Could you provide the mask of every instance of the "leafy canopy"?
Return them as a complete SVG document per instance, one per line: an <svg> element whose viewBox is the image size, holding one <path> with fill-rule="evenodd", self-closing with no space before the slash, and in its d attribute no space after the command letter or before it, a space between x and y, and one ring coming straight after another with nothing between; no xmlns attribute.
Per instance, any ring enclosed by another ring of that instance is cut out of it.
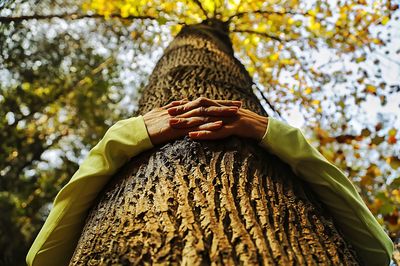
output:
<svg viewBox="0 0 400 266"><path fill-rule="evenodd" d="M235 53L256 81L255 91L270 114L303 127L308 138L328 159L344 170L355 183L367 204L394 239L399 238L400 230L400 148L399 140L400 67L399 6L388 0L374 1L359 0L343 1L257 1L239 0L221 1L199 0L188 1L140 0L86 0L32 1L14 0L0 3L0 140L0 236L1 261L9 265L21 264L29 246L45 219L55 195L77 169L79 161L100 138L111 124L132 114L137 96L156 59L171 39L183 25L198 23L208 18L216 18L228 23Z"/></svg>

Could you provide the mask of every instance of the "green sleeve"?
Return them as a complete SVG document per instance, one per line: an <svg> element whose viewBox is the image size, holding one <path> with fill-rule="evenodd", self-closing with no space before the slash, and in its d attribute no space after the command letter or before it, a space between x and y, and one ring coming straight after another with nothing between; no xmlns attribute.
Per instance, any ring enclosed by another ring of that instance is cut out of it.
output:
<svg viewBox="0 0 400 266"><path fill-rule="evenodd" d="M362 261L365 265L389 265L394 248L393 243L369 210L358 193L354 186L344 174L339 169L329 162L314 148L309 144L299 129L293 127L270 117L267 130L260 144L268 150L290 165L293 171L303 180L307 182L324 205L328 208L336 223L340 228L348 242L353 245Z"/></svg>
<svg viewBox="0 0 400 266"><path fill-rule="evenodd" d="M152 144L148 135L146 127L142 116L123 120L118 122L107 131L103 138L90 152L71 179L60 191L54 200L53 207L43 226L30 249L26 259L28 265L38 265L42 266L51 265L68 265L75 248L83 227L87 212L99 192L117 170L132 157L145 150L152 148Z"/></svg>

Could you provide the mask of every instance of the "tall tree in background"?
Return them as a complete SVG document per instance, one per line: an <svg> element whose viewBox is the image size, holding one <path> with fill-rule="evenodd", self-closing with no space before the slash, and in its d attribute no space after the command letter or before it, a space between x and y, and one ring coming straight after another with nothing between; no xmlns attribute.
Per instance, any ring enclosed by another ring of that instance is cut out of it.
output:
<svg viewBox="0 0 400 266"><path fill-rule="evenodd" d="M171 263L181 262L185 265L203 265L213 263L228 265L236 264L253 265L258 264L275 265L312 264L357 265L357 259L339 233L328 216L324 215L319 207L310 201L308 190L278 158L262 150L255 142L237 138L208 142L195 142L186 138L160 146L132 161L118 173L100 196L99 201L90 214L71 263L75 265ZM232 45L228 35L228 25L218 20L206 20L203 24L185 27L169 46L155 68L143 93L139 107L140 115L171 101L186 97L192 100L200 96L216 99L242 100L245 107L265 116L266 114L252 90L252 79L241 63L233 55Z"/></svg>

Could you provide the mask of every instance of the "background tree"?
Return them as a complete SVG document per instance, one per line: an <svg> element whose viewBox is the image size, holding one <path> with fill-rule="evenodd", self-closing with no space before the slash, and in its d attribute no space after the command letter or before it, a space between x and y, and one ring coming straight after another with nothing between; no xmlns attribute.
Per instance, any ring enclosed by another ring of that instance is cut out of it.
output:
<svg viewBox="0 0 400 266"><path fill-rule="evenodd" d="M2 228L8 228L6 235L1 233L2 252L6 254L23 254L43 221L55 193L75 170L79 159L114 121L131 113L135 102L135 93L146 76L137 74L143 69L149 74L154 60L143 60L144 57L156 58L164 46L183 24L197 23L208 17L215 16L224 20L230 19L230 30L235 52L253 76L259 89L254 89L271 115L294 121L302 121L308 136L326 157L345 170L357 185L370 208L396 239L399 231L399 145L398 118L393 114L383 112L387 107L398 108L399 91L398 68L399 61L398 30L398 5L392 2L344 1L329 3L322 1L286 1L282 2L242 1L153 1L144 3L128 1L91 1L84 4L65 1L54 2L4 1L0 15L1 43L1 108L2 153L0 173L1 203L2 212L10 214L1 216ZM70 97L61 97L53 104L40 102L35 92L37 88L50 88L55 91L41 97L50 100L60 88L67 94L69 85L77 84ZM382 114L375 118L366 110L371 103L380 107ZM87 76L102 86L94 86L79 82ZM106 108L97 108L102 104L108 103L113 112L101 115ZM78 110L86 116L71 116ZM33 139L37 146L28 145L28 139ZM59 111L50 114L48 105ZM62 131L66 128L69 134L58 136ZM123 53L128 60L120 60ZM43 150L34 155L33 150ZM36 111L42 103L43 109Z"/></svg>

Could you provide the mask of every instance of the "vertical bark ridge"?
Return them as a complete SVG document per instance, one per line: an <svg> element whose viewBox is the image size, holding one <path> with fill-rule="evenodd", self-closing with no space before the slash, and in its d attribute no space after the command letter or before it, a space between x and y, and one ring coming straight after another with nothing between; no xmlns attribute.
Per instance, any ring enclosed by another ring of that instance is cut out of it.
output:
<svg viewBox="0 0 400 266"><path fill-rule="evenodd" d="M232 152L227 152L223 157L221 164L221 175L223 190L221 194L221 202L223 203L222 208L226 208L231 222L230 227L231 225L232 234L231 243L234 247L240 264L249 265L256 264L257 262L256 248L249 234L246 229L241 212L237 205L239 204L236 199L236 186L234 186L235 182L233 174L233 156Z"/></svg>
<svg viewBox="0 0 400 266"><path fill-rule="evenodd" d="M306 264L310 265L310 263L314 261L308 256L302 256L303 253L309 255L309 250L307 250L307 246L303 246L300 238L298 240L299 230L303 230L303 235L306 236L307 231L303 228L304 224L301 220L306 213L304 213L304 209L301 202L295 203L296 197L293 191L293 184L289 183L285 185L287 185L287 200L288 204L286 211L286 217L284 225L286 231L292 232L290 235L290 242L289 246L293 247L293 251L295 255L295 257L299 260L300 264ZM300 229L298 223L301 223ZM295 223L293 222L298 221ZM295 209L300 208L301 209Z"/></svg>
<svg viewBox="0 0 400 266"><path fill-rule="evenodd" d="M209 178L205 181L209 183L208 184L206 193L207 193L211 209L212 209L210 216L215 224L213 227L213 235L216 240L217 241L213 241L213 245L211 249L212 252L210 257L211 261L215 263L217 262L225 264L233 264L236 258L236 255L232 249L229 237L225 230L224 223L225 219L223 213L220 213L221 207L219 195L221 192L221 188L220 179L217 170L217 166L222 158L221 153L223 152L215 152L211 158L210 167L210 171ZM214 214L213 216L212 211Z"/></svg>
<svg viewBox="0 0 400 266"><path fill-rule="evenodd" d="M281 244L275 239L274 234L274 224L271 224L269 219L273 215L268 213L271 207L269 203L268 204L269 199L266 194L263 188L265 187L265 179L260 178L260 174L259 170L255 167L256 170L254 174L253 185L253 191L252 195L255 195L252 197L255 201L255 212L263 230L264 240L268 248L269 254L271 254L265 264L270 265L276 264L278 258L282 257L281 248Z"/></svg>
<svg viewBox="0 0 400 266"><path fill-rule="evenodd" d="M239 209L243 214L245 221L245 225L247 230L250 234L256 246L256 250L258 254L259 258L258 259L266 264L272 263L271 256L267 243L264 241L265 237L262 227L257 216L257 213L253 207L251 201L253 201L251 184L253 179L253 174L250 167L250 157L243 158L243 163L239 171L237 180L238 188L238 192L236 196L238 200L235 201L239 202Z"/></svg>
<svg viewBox="0 0 400 266"><path fill-rule="evenodd" d="M175 177L179 183L178 188L178 200L180 203L176 214L182 218L182 222L178 230L183 234L183 239L184 245L182 253L182 263L186 265L200 265L202 261L202 256L198 255L204 252L204 244L202 238L203 233L200 231L202 231L195 216L195 211L189 198L189 189L187 186L187 181L183 180L187 178L187 173L180 169L181 167L180 165L177 169L177 174Z"/></svg>
<svg viewBox="0 0 400 266"><path fill-rule="evenodd" d="M277 256L277 259L279 259L279 264L284 265L288 263L287 249L291 247L286 234L281 234L285 231L283 227L281 221L281 216L283 211L284 213L283 205L279 202L279 198L284 195L278 195L277 191L279 187L283 185L282 183L274 182L274 179L270 178L267 178L266 186L268 198L267 201L271 203L269 211L269 217L274 229L273 234L277 242L280 243L280 256ZM276 176L276 173L270 172L271 176ZM289 235L296 232L288 231Z"/></svg>
<svg viewBox="0 0 400 266"><path fill-rule="evenodd" d="M221 141L195 142L187 138L159 146L133 159L125 165L100 194L88 217L70 265L141 265L145 264L224 265L242 264L249 265L357 265L357 257L346 243L329 216L309 197L312 193L292 172L288 166L250 140L240 139L232 137ZM217 99L241 99L245 107L265 116L264 111L252 90L251 78L239 61L234 57L229 43L226 38L210 26L200 25L185 28L168 47L156 66L144 90L139 110L141 114L174 100L185 97L192 99L201 96Z"/></svg>

